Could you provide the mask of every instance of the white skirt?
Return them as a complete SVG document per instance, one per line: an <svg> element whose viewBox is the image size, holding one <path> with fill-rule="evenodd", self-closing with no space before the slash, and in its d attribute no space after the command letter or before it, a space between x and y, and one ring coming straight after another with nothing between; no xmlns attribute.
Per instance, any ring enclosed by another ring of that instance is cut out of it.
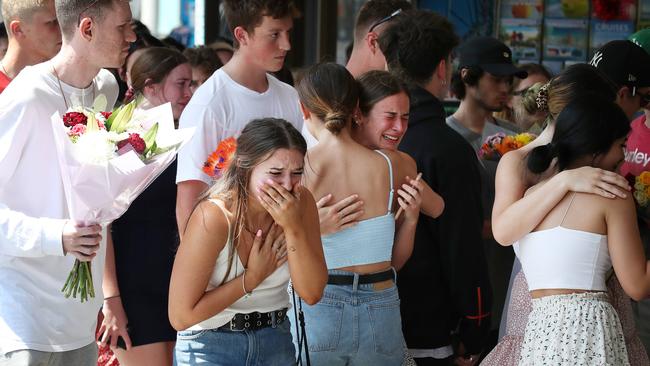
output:
<svg viewBox="0 0 650 366"><path fill-rule="evenodd" d="M540 365L600 365L625 366L629 365L628 357L621 325L618 317L608 298L607 293L580 293L578 294L556 295L533 299L532 305L533 309L529 316L519 361L519 366Z"/></svg>

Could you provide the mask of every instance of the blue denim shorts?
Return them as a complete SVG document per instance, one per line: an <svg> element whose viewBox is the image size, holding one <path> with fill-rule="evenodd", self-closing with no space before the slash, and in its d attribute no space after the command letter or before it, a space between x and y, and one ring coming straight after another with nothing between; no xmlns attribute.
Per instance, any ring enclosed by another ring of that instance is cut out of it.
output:
<svg viewBox="0 0 650 366"><path fill-rule="evenodd" d="M233 331L221 329L215 329L192 331L181 331L177 333L177 339L174 352L174 365L187 365L260 366L287 366L296 364L294 346L291 338L289 318L274 328L270 327L252 331Z"/></svg>
<svg viewBox="0 0 650 366"><path fill-rule="evenodd" d="M320 302L312 306L302 303L309 353L312 365L317 366L355 365L388 366L401 365L405 357L405 344L401 325L400 302L396 285L382 290L375 290L372 284L359 285L356 280L354 285L327 285ZM354 273L337 270L329 270L329 274L355 275ZM297 345L295 327L291 328ZM294 317L293 311L289 311L290 317Z"/></svg>

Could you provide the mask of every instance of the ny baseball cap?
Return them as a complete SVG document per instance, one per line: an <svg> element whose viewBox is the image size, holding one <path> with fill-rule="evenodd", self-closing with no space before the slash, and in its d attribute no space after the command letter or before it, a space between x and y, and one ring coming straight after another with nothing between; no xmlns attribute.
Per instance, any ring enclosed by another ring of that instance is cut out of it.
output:
<svg viewBox="0 0 650 366"><path fill-rule="evenodd" d="M475 37L468 40L461 45L458 50L459 60L459 69L464 67L477 66L481 67L485 71L496 76L515 76L522 79L527 77L527 72L513 65L512 58L512 53L509 47L502 42L492 37L485 37Z"/></svg>
<svg viewBox="0 0 650 366"><path fill-rule="evenodd" d="M597 50L589 63L600 70L615 83L619 86L638 87L645 87L650 86L650 55L643 48L629 40L615 40L607 43Z"/></svg>

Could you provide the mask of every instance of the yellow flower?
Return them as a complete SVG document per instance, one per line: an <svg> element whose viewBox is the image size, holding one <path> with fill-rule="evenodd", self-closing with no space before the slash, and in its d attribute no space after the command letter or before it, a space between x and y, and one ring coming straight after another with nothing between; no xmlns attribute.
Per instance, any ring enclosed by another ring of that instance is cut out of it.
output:
<svg viewBox="0 0 650 366"><path fill-rule="evenodd" d="M519 146L524 146L534 140L536 136L532 134L528 133L522 133L515 136L515 140L521 145Z"/></svg>
<svg viewBox="0 0 650 366"><path fill-rule="evenodd" d="M646 172L648 171L641 173L641 175L639 177L641 181L644 185L650 185L650 172Z"/></svg>

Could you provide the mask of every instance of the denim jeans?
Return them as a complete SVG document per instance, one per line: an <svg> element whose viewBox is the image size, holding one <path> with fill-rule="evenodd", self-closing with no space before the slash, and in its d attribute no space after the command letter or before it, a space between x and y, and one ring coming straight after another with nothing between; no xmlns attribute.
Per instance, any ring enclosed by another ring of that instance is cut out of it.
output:
<svg viewBox="0 0 650 366"><path fill-rule="evenodd" d="M309 355L313 366L359 365L382 366L392 366L401 365L405 357L405 344L402 332L400 310L400 302L396 285L382 290L375 290L372 284L358 285L358 274L353 285L327 285L320 302L312 306L303 303ZM353 275L353 273L330 269L329 274L346 274ZM295 327L291 329L296 343ZM289 311L290 317L294 317L293 312Z"/></svg>
<svg viewBox="0 0 650 366"><path fill-rule="evenodd" d="M282 366L295 365L295 350L291 338L289 318L275 327L268 327L252 331L234 331L218 329L191 331L181 331L177 333L177 339L174 354L174 365L197 365L250 366Z"/></svg>

